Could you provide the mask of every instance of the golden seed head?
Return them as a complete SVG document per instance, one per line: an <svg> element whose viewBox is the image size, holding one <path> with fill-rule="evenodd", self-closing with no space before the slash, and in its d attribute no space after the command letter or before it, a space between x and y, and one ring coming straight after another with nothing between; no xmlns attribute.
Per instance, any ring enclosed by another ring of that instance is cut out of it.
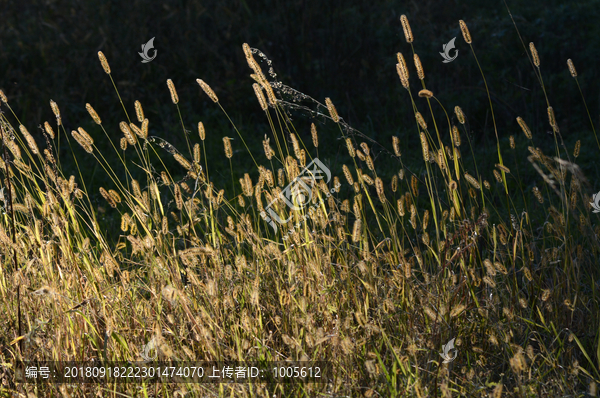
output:
<svg viewBox="0 0 600 398"><path fill-rule="evenodd" d="M268 109L268 104L261 87L258 83L254 83L253 86L254 91L262 110L265 111Z"/></svg>
<svg viewBox="0 0 600 398"><path fill-rule="evenodd" d="M125 137L121 137L120 142L120 147L123 151L127 149L127 139Z"/></svg>
<svg viewBox="0 0 600 398"><path fill-rule="evenodd" d="M476 189L480 191L481 187L478 181L468 173L465 173L464 175L465 179Z"/></svg>
<svg viewBox="0 0 600 398"><path fill-rule="evenodd" d="M141 128L140 128L133 123L130 123L129 127L138 137L142 137L143 134Z"/></svg>
<svg viewBox="0 0 600 398"><path fill-rule="evenodd" d="M168 88L170 92L171 98L173 103L176 104L179 102L178 94L177 93L174 85L171 79L168 79L167 82Z"/></svg>
<svg viewBox="0 0 600 398"><path fill-rule="evenodd" d="M269 103L273 106L275 106L276 105L278 100L277 99L270 83L264 79L262 83L262 87L263 87L267 94L267 98L269 99Z"/></svg>
<svg viewBox="0 0 600 398"><path fill-rule="evenodd" d="M191 165L189 161L184 157L178 153L174 153L176 154L173 154L174 159L183 167L188 170L191 170Z"/></svg>
<svg viewBox="0 0 600 398"><path fill-rule="evenodd" d="M347 181L349 185L353 185L354 183L354 181L351 173L348 167L344 164L343 167L343 171Z"/></svg>
<svg viewBox="0 0 600 398"><path fill-rule="evenodd" d="M471 36L467 26L463 19L459 21L459 22L463 37L466 43L471 44L472 42Z"/></svg>
<svg viewBox="0 0 600 398"><path fill-rule="evenodd" d="M425 210L423 217L423 224L422 229L425 230L426 230L428 225L429 219L429 210Z"/></svg>
<svg viewBox="0 0 600 398"><path fill-rule="evenodd" d="M49 123L46 121L44 124L44 128L47 134L53 139L55 138L55 135L53 130Z"/></svg>
<svg viewBox="0 0 600 398"><path fill-rule="evenodd" d="M265 138L263 141L263 148L266 156L268 160L271 160L274 153L273 149L270 146L270 138L266 138L268 137L265 134Z"/></svg>
<svg viewBox="0 0 600 398"><path fill-rule="evenodd" d="M197 82L205 93L207 94L212 101L216 103L219 102L218 98L215 93L210 86L201 79L196 79Z"/></svg>
<svg viewBox="0 0 600 398"><path fill-rule="evenodd" d="M399 63L395 65L397 66L396 67L397 73L401 81L402 86L406 89L410 88L409 87L409 82L407 74L405 70L406 69L403 69Z"/></svg>
<svg viewBox="0 0 600 398"><path fill-rule="evenodd" d="M512 135L509 136L510 147L511 149L515 149L516 145L515 144L514 136Z"/></svg>
<svg viewBox="0 0 600 398"><path fill-rule="evenodd" d="M414 61L418 76L420 80L423 80L424 78L424 71L419 56L416 54L414 54Z"/></svg>
<svg viewBox="0 0 600 398"><path fill-rule="evenodd" d="M149 119L145 118L142 122L141 133L140 137L144 139L147 139L148 135Z"/></svg>
<svg viewBox="0 0 600 398"><path fill-rule="evenodd" d="M40 153L37 144L34 139L28 131L24 125L20 125L19 128L25 139L26 140L29 147L34 155L39 155Z"/></svg>
<svg viewBox="0 0 600 398"><path fill-rule="evenodd" d="M200 139L203 141L205 140L205 129L203 123L204 122L198 122L198 130Z"/></svg>
<svg viewBox="0 0 600 398"><path fill-rule="evenodd" d="M374 164L372 158L371 159L370 155L366 155L365 158L366 164L367 162L367 168L368 166L369 170L374 171Z"/></svg>
<svg viewBox="0 0 600 398"><path fill-rule="evenodd" d="M105 73L110 74L111 72L111 70L107 60L105 56L102 51L99 51L98 54L99 59L103 68L105 72Z"/></svg>
<svg viewBox="0 0 600 398"><path fill-rule="evenodd" d="M340 119L336 109L334 105L329 97L325 98L326 105L328 109L329 113L331 117L334 122L338 123Z"/></svg>
<svg viewBox="0 0 600 398"><path fill-rule="evenodd" d="M427 125L423 117L420 113L421 112L417 112L415 116L416 116L416 119L421 127L424 129L427 129Z"/></svg>
<svg viewBox="0 0 600 398"><path fill-rule="evenodd" d="M200 162L200 145L197 143L196 143L193 148L193 152L194 160L197 164L198 163Z"/></svg>
<svg viewBox="0 0 600 398"><path fill-rule="evenodd" d="M8 101L6 96L3 90L0 89L0 101L6 104L8 103Z"/></svg>
<svg viewBox="0 0 600 398"><path fill-rule="evenodd" d="M502 171L506 173L509 173L510 175L510 169L505 166L501 164L495 164L495 167Z"/></svg>
<svg viewBox="0 0 600 398"><path fill-rule="evenodd" d="M461 140L460 133L457 127L456 126L452 126L452 133L454 141L454 145L458 147L459 146L461 145Z"/></svg>
<svg viewBox="0 0 600 398"><path fill-rule="evenodd" d="M99 191L104 198L109 204L111 207L115 208L117 207L117 203L115 201L106 190L102 187L100 187Z"/></svg>
<svg viewBox="0 0 600 398"><path fill-rule="evenodd" d="M462 110L459 106L455 106L455 113L460 124L465 124L465 118L464 114Z"/></svg>
<svg viewBox="0 0 600 398"><path fill-rule="evenodd" d="M568 59L567 62L568 67L570 72L572 76L573 77L577 77L577 72L571 59Z"/></svg>
<svg viewBox="0 0 600 398"><path fill-rule="evenodd" d="M423 89L419 91L418 96L421 97L428 98L432 98L433 96L433 95L432 91L425 89Z"/></svg>
<svg viewBox="0 0 600 398"><path fill-rule="evenodd" d="M61 125L61 118L60 111L57 104L52 100L50 100L50 102L51 108L56 117L58 125Z"/></svg>
<svg viewBox="0 0 600 398"><path fill-rule="evenodd" d="M383 203L386 203L386 199L384 194L384 190L383 183L381 179L382 178L377 177L375 181L376 190L380 201Z"/></svg>
<svg viewBox="0 0 600 398"><path fill-rule="evenodd" d="M311 123L311 133L313 144L316 147L314 148L318 148L318 137L316 127L314 123Z"/></svg>
<svg viewBox="0 0 600 398"><path fill-rule="evenodd" d="M138 122L143 122L144 118L144 115L142 107L140 101L136 100L134 104L135 109Z"/></svg>
<svg viewBox="0 0 600 398"><path fill-rule="evenodd" d="M361 219L356 219L353 226L353 230L352 239L354 243L358 242L360 240L360 236L362 231L362 223Z"/></svg>
<svg viewBox="0 0 600 398"><path fill-rule="evenodd" d="M419 194L418 184L418 180L416 176L414 175L415 174L411 175L411 188L413 195L413 196L417 197Z"/></svg>
<svg viewBox="0 0 600 398"><path fill-rule="evenodd" d="M356 154L355 151L351 138L346 138L346 143L348 151L350 156L354 158Z"/></svg>
<svg viewBox="0 0 600 398"><path fill-rule="evenodd" d="M94 141L92 137L81 127L79 127L78 130L79 133L84 140L91 146L94 144Z"/></svg>
<svg viewBox="0 0 600 398"><path fill-rule="evenodd" d="M558 133L559 131L558 124L557 126L555 115L552 107L548 107L547 112L548 110L548 114L549 122L554 131Z"/></svg>
<svg viewBox="0 0 600 398"><path fill-rule="evenodd" d="M110 189L108 192L108 193L111 197L116 203L121 203L121 198L119 194L114 190Z"/></svg>
<svg viewBox="0 0 600 398"><path fill-rule="evenodd" d="M576 159L579 155L580 151L581 141L579 140L578 139L575 145L574 153L573 154Z"/></svg>
<svg viewBox="0 0 600 398"><path fill-rule="evenodd" d="M93 153L93 149L89 144L77 131L73 130L71 134L72 134L73 138L89 153Z"/></svg>
<svg viewBox="0 0 600 398"><path fill-rule="evenodd" d="M176 204L176 206L178 210L182 210L183 206L183 200L181 192L181 190L178 184L175 184L174 187L174 193Z"/></svg>
<svg viewBox="0 0 600 398"><path fill-rule="evenodd" d="M542 197L541 193L537 187L533 187L532 190L535 196L539 203L543 203L544 201L543 197Z"/></svg>
<svg viewBox="0 0 600 398"><path fill-rule="evenodd" d="M430 158L428 141L424 132L421 132L420 135L421 142L423 154L423 157L426 162L428 162Z"/></svg>
<svg viewBox="0 0 600 398"><path fill-rule="evenodd" d="M521 117L517 117L517 121L520 126L522 129L522 130L528 139L532 139L532 134L529 128L525 122Z"/></svg>
<svg viewBox="0 0 600 398"><path fill-rule="evenodd" d="M393 175L392 177L391 186L393 192L396 192L397 190L398 183L398 179L397 175Z"/></svg>
<svg viewBox="0 0 600 398"><path fill-rule="evenodd" d="M539 68L540 64L539 56L537 51L533 42L530 42L529 45L530 51L532 55L534 65Z"/></svg>
<svg viewBox="0 0 600 398"><path fill-rule="evenodd" d="M452 180L449 184L449 186L448 184L450 190L453 191L457 189L457 185L456 181Z"/></svg>
<svg viewBox="0 0 600 398"><path fill-rule="evenodd" d="M247 43L243 43L243 50L246 58L252 58L252 52L250 47Z"/></svg>
<svg viewBox="0 0 600 398"><path fill-rule="evenodd" d="M412 43L414 39L412 32L407 18L406 15L402 15L400 18L404 33L407 43Z"/></svg>
<svg viewBox="0 0 600 398"><path fill-rule="evenodd" d="M137 140L136 135L133 134L130 128L126 122L122 121L121 123L120 121L120 128L123 133L129 144L133 146L137 143Z"/></svg>
<svg viewBox="0 0 600 398"><path fill-rule="evenodd" d="M399 145L399 138L393 135L392 140L394 152L397 157L401 157L401 153Z"/></svg>
<svg viewBox="0 0 600 398"><path fill-rule="evenodd" d="M400 216L404 216L405 215L404 200L404 196L401 197L401 198L397 200L397 202L398 212Z"/></svg>
<svg viewBox="0 0 600 398"><path fill-rule="evenodd" d="M230 141L231 139L228 137L223 137L224 148L226 157L229 159L232 157L232 149Z"/></svg>
<svg viewBox="0 0 600 398"><path fill-rule="evenodd" d="M99 116L92 106L88 103L86 103L86 108L88 112L96 124L100 125L102 122Z"/></svg>

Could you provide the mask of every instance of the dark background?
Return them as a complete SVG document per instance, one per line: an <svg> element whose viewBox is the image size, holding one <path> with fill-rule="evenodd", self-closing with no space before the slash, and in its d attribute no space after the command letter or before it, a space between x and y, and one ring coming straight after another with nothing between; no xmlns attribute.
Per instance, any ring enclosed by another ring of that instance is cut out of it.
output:
<svg viewBox="0 0 600 398"><path fill-rule="evenodd" d="M103 71L96 55L100 49L107 56L113 76L130 116L134 118L133 101L140 100L150 121L151 134L161 136L180 148L184 145L178 113L169 96L165 80L171 78L177 88L185 127L193 133L193 142L197 142L196 123L202 119L207 129L207 145L212 148L209 163L222 164L224 178L230 182L228 162L223 159L222 136L237 137L223 113L199 88L195 81L198 77L209 83L250 145L262 154L261 140L269 127L254 95L241 46L244 41L264 52L272 61L280 81L322 102L330 96L342 117L354 127L391 150L391 135L400 135L408 164L421 159L409 150L419 148L411 103L395 72L396 52L402 52L408 60L414 97L420 86L413 64L411 46L406 43L398 17L407 14L415 37L414 46L424 65L427 86L438 97L454 122L453 107L460 104L469 119L468 128L478 150L495 151L495 141L488 101L475 59L460 32L458 20L465 19L473 38L473 45L489 84L501 141L508 148L508 136L514 134L523 149L528 145L514 118L521 116L529 123L539 146L552 145L543 93L503 1L393 1L389 0L275 1L214 0L206 1L45 1L0 2L0 84L17 116L32 132L46 120L55 123L48 100L58 102L67 131L83 126L93 135L101 133L84 109L87 101L95 107L115 141L122 136L117 124L126 118L108 77ZM600 126L599 54L600 44L600 1L555 1L507 0L525 44L533 40L540 54L543 80L567 146L571 152L576 139L583 139L582 167L586 173L597 173L598 150L578 88L568 71L565 60L572 57L595 125ZM323 156L345 156L339 132L332 124L319 126ZM459 54L455 61L445 64L438 52L454 36ZM153 36L158 55L151 63L142 63L138 51ZM233 156L236 178L251 165L248 156ZM309 143L308 120L299 118L297 128ZM428 113L424 99L415 99L422 113ZM434 111L443 118L441 106L433 104ZM239 140L234 141L234 151L243 149Z"/></svg>

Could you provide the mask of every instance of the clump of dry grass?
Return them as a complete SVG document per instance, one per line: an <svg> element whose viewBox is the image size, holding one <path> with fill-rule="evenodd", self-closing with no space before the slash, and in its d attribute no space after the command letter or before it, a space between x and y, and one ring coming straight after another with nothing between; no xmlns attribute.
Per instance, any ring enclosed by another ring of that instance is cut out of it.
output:
<svg viewBox="0 0 600 398"><path fill-rule="evenodd" d="M467 396L484 391L492 396L549 394L595 390L599 375L588 325L598 323L597 269L591 266L599 256L599 228L591 215L585 177L560 151L551 157L531 146L529 160L541 177L532 191L509 191L508 177L519 181L501 155L509 149L498 146L498 160L492 170L466 168L462 158L461 134L467 117L459 106L453 108L461 127L451 126L446 136L434 122L430 130L416 102L413 141L421 143L422 157L410 154L422 167L418 173L403 167L402 142L396 136L388 146L360 143L361 135L345 123L328 97L323 104L313 100L315 114L325 109L341 132L349 156L341 168L348 186L341 187L339 175L327 181L309 180L309 189L285 202L282 194L314 157L285 115L285 95L294 91L280 82L269 82L253 54L264 55L244 43L243 50L255 81L253 89L272 131L263 141L265 165L256 164L258 179L245 172L227 199L222 182L208 176L204 124L197 122L200 143L188 143L188 154L153 134L139 101L134 103L138 125L122 121L119 157L127 177L123 179L93 144L107 128L89 103L85 105L97 128L72 130L71 136L87 153L75 151L76 158L97 161L113 183L98 190L119 218L121 235L113 237L99 227L98 212L82 176L66 176L55 144L59 135L69 138L56 103L50 105L57 119L56 130L46 121L43 132L48 145L42 150L24 125L19 125L19 134L3 113L0 117L3 145L8 149L0 167L3 179L13 183L12 195L0 198L11 210L0 219L0 253L5 260L15 257L16 269L0 269L1 321L5 325L0 363L33 359L126 361L141 359L142 347L149 343L160 360L227 361L276 360L329 361L332 375L322 384L291 385L246 384L176 386L196 397L210 392L220 396L352 396L366 391L365 396L450 396L453 392ZM138 385L120 384L108 386L44 386L36 393L86 396L102 390L120 396L138 396ZM385 155L397 162L399 170L387 181L376 159ZM6 391L34 391L31 386L16 385L10 367L2 376ZM455 337L456 359L445 365L440 360L441 347ZM413 99L404 57L398 52L397 70L403 86ZM186 173L181 180L159 160L169 154ZM211 87L198 78L197 83L227 116ZM265 216L268 205L281 221L275 231ZM226 158L237 156L229 137L222 137ZM133 164L142 165L146 175L136 181L129 172ZM536 137L520 116L516 121L530 142ZM406 16L401 17L407 43L415 42ZM526 207L517 208L505 199L523 194ZM172 103L181 101L171 80L166 81ZM142 387L155 394L173 387L166 384ZM552 106L547 115L556 135L559 131ZM105 55L98 53L103 70L113 79ZM462 19L459 24L467 44L473 39ZM418 79L424 80L423 65L414 53ZM316 152L320 143L314 123L310 134ZM423 87L417 95L433 99L433 93ZM536 69L540 67L534 45L530 46ZM428 121L441 119L429 107ZM126 161L121 151L130 151L135 160ZM574 157L586 149L577 142Z"/></svg>

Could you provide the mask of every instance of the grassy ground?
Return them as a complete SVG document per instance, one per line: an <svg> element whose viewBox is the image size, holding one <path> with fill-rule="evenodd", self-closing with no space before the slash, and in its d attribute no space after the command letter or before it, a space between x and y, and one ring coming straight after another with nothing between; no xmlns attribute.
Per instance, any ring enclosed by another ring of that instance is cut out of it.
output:
<svg viewBox="0 0 600 398"><path fill-rule="evenodd" d="M162 89L161 123L147 118L142 103L114 102L122 107L121 122L108 123L89 106L89 119L76 130L66 130L59 104L51 107L56 119L36 132L10 108L11 98L2 97L3 182L4 209L0 222L0 296L1 393L40 396L415 396L594 396L599 379L598 216L591 209L595 170L590 165L600 148L591 116L587 132L566 137L554 114L562 105L547 100L543 58L539 63L536 49L523 43L523 56L528 59L546 100L536 119L513 119L511 132L499 131L496 118L497 104L488 90L484 64L480 69L475 35L468 48L484 92L488 118L483 137L474 136L468 113L426 89L429 76L414 59L415 45L409 33L396 62L402 105L413 110L404 135L381 143L349 126L330 100L318 101L289 87L271 74L259 50L243 46L258 102L265 118L248 129L237 128L248 121L235 119L206 82L198 82L211 115L219 114L221 137L180 111L182 102L172 81ZM85 361L140 361L148 343L160 361L281 361L328 362L327 377L322 384L222 384L162 383L29 385L15 382L15 363L22 360ZM303 180L310 188L292 196L296 211L279 199L271 208L289 223L272 228L266 217L270 203L305 176L304 167L315 158L332 178ZM117 89L108 60L99 55L108 86ZM104 175L105 186L88 190L85 183L96 173ZM164 120L174 120L181 135L175 138L165 133ZM452 360L444 364L440 353L451 339L456 350L446 350ZM582 96L580 116L587 122L587 105ZM465 25L462 30L465 48L472 40ZM578 88L580 77L571 70L572 84Z"/></svg>

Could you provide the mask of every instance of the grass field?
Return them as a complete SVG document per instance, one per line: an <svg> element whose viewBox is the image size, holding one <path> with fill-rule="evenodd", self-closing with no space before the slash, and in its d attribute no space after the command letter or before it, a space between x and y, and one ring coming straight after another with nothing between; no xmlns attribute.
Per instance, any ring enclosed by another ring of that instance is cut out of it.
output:
<svg viewBox="0 0 600 398"><path fill-rule="evenodd" d="M176 148L144 114L144 101L123 103L109 62L101 51L98 59L122 111L118 125L109 124L87 103L89 117L76 129L65 128L59 103L49 104L56 117L38 130L11 110L11 99L1 93L2 177L0 232L0 325L0 396L127 396L386 397L488 396L492 397L595 396L600 373L599 223L592 205L598 184L578 164L597 160L600 145L574 64L566 59L563 66L582 95L578 118L589 118L589 131L564 137L556 116L562 104L550 102L544 79L544 64L533 43L521 43L547 102L539 120L514 119L512 132L498 131L492 98L476 47L477 36L460 20L461 35L480 74L489 110L489 139L475 141L461 103L446 103L427 87L427 64L421 63L408 19L402 17L406 41L395 61L401 105L413 109L414 118L404 121L410 134L381 143L348 125L330 98L319 101L280 82L261 50L242 45L252 75L246 83L252 85L264 117L254 129L238 127L208 82L197 79L199 89L229 129L229 136L216 136L200 120L190 121L182 111L176 85L170 79L159 94L169 118L178 118L182 129ZM253 361L268 369L273 361L300 361L309 368L327 362L321 383L152 383L26 384L17 382L19 361L98 361L109 363L143 360L148 354L160 361ZM88 190L89 170L104 174L105 187ZM207 150L209 142L222 142L223 153Z"/></svg>

